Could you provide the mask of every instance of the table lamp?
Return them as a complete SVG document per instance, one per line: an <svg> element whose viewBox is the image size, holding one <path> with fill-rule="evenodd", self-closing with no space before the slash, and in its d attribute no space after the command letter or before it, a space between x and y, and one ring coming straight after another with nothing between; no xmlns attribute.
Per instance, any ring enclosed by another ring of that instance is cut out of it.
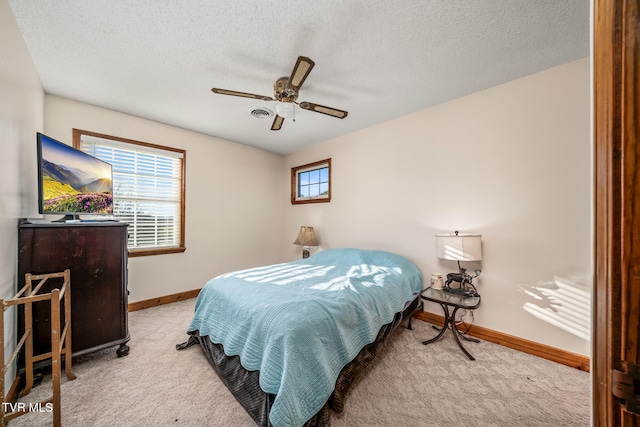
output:
<svg viewBox="0 0 640 427"><path fill-rule="evenodd" d="M316 246L318 245L317 241L313 227L307 226L302 226L297 237L293 244L303 246L303 253L302 258L308 258L310 254L309 249L310 246Z"/></svg>
<svg viewBox="0 0 640 427"><path fill-rule="evenodd" d="M477 269L474 276L467 274L465 268L461 267L460 261L482 261L481 235L469 234L461 234L457 231L451 234L436 234L436 246L438 258L448 260L456 260L458 263L459 273L447 273L447 277L443 290L449 292L459 294L465 294L467 291L465 284L469 285L475 294L475 287L472 283L472 279L479 276L482 270ZM450 288L450 283L455 281L460 283L460 288Z"/></svg>

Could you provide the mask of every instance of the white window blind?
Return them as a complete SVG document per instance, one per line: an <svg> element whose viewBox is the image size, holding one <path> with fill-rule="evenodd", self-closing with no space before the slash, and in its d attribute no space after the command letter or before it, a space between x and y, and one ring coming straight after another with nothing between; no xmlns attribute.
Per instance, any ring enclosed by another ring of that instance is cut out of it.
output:
<svg viewBox="0 0 640 427"><path fill-rule="evenodd" d="M129 249L144 249L180 246L181 240L182 166L183 153L90 136L82 135L80 146L81 150L112 165L113 175L114 217L129 224L129 236L128 245Z"/></svg>

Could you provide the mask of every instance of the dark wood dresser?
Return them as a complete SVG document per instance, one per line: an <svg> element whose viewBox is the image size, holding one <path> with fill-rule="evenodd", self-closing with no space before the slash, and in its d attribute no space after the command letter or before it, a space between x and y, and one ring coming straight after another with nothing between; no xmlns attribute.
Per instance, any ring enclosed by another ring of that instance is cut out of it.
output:
<svg viewBox="0 0 640 427"><path fill-rule="evenodd" d="M128 254L127 245L127 224L116 222L81 222L77 223L23 223L19 224L18 290L25 286L25 273L40 274L59 272L69 268L71 275L71 331L72 355L76 356L118 345L117 356L125 356L129 353L128 310L127 267ZM34 355L50 352L50 307L46 304L35 303L33 309ZM22 335L24 329L23 312L18 311L18 336ZM49 292L56 287L56 283L46 283L40 292Z"/></svg>

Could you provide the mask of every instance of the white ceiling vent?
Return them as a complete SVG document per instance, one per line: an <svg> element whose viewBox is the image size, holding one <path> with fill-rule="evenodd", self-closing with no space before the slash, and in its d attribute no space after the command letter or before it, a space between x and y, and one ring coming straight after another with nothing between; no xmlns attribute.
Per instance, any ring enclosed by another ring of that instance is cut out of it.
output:
<svg viewBox="0 0 640 427"><path fill-rule="evenodd" d="M251 107L249 110L250 115L257 118L266 119L273 117L274 113L273 111L267 108L263 107Z"/></svg>

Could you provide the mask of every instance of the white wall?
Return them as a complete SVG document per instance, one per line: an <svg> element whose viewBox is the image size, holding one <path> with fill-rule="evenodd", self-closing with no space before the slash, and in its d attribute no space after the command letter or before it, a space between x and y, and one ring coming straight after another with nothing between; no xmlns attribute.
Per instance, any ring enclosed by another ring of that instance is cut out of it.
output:
<svg viewBox="0 0 640 427"><path fill-rule="evenodd" d="M457 230L483 234L483 263L466 263L469 269L481 267L483 271L477 282L483 305L474 313L476 323L487 328L584 355L589 355L589 306L591 282L591 200L589 62L586 58L320 144L288 156L282 175L284 194L289 192L290 168L326 158L332 158L332 199L330 203L288 206L285 213L283 253L288 260L299 257L300 249L292 244L300 225L314 226L321 242L320 249L330 247L357 247L390 250L407 256L420 267L426 287L432 272L446 273L457 270L456 262L440 261L435 256L435 234ZM426 310L442 314L439 306L429 305Z"/></svg>
<svg viewBox="0 0 640 427"><path fill-rule="evenodd" d="M129 258L129 301L134 302L201 288L208 279L231 270L280 262L282 258L281 252L282 218L286 202L278 198L281 186L280 175L285 163L282 156L174 127L47 94L45 105L45 134L71 145L73 128L92 131L186 150L186 249L185 253Z"/></svg>
<svg viewBox="0 0 640 427"><path fill-rule="evenodd" d="M28 216L37 211L37 194L36 179L30 173L35 171L36 155L36 132L43 128L44 92L11 10L7 2L3 0L0 4L0 192L0 260L0 298L11 298L15 293L17 269L17 230L18 218ZM5 318L5 355L11 355L15 341L15 314L12 309L7 311ZM10 386L16 371L12 369L6 377L5 389Z"/></svg>

